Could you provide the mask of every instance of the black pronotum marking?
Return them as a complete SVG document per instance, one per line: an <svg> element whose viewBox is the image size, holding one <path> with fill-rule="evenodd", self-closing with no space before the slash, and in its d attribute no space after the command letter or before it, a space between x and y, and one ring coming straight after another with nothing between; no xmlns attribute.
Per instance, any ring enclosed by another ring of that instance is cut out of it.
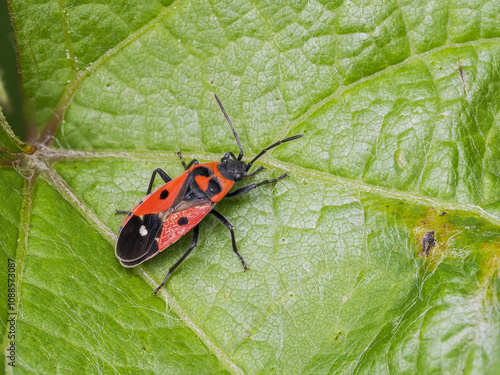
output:
<svg viewBox="0 0 500 375"><path fill-rule="evenodd" d="M183 226L184 226L189 223L187 222L189 221L187 217L181 217L178 221L178 225Z"/></svg>
<svg viewBox="0 0 500 375"><path fill-rule="evenodd" d="M222 191L222 189L221 185L218 180L217 177L212 177L209 181L208 187L205 193L206 193L209 198L210 198L218 194Z"/></svg>
<svg viewBox="0 0 500 375"><path fill-rule="evenodd" d="M202 166L198 166L200 167L196 167L192 172L193 176L198 176L209 177L213 175L213 173L209 168Z"/></svg>
<svg viewBox="0 0 500 375"><path fill-rule="evenodd" d="M169 193L167 189L165 189L161 192L160 197L160 199L164 200L165 199L169 196Z"/></svg>

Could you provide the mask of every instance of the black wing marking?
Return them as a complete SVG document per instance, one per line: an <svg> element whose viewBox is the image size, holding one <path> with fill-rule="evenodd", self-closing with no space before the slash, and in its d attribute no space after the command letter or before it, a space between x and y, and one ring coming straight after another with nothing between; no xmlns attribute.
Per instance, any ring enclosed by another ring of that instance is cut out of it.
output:
<svg viewBox="0 0 500 375"><path fill-rule="evenodd" d="M128 261L120 260L120 263L125 267L133 267L138 265L149 259L158 253L158 242L155 240L147 253L141 257L133 261Z"/></svg>
<svg viewBox="0 0 500 375"><path fill-rule="evenodd" d="M163 223L163 219L157 214L148 214L141 216L132 215L119 233L116 248L116 256L121 260L124 265L132 266L138 264L152 256L158 250L157 239L159 238Z"/></svg>

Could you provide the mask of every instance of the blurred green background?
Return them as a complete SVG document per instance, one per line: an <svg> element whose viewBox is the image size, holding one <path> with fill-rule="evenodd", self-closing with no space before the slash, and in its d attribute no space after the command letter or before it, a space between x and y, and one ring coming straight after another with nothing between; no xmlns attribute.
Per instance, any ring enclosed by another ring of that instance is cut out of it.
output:
<svg viewBox="0 0 500 375"><path fill-rule="evenodd" d="M16 135L23 140L26 140L26 133L23 118L23 100L20 85L20 81L17 68L17 63L14 33L9 15L8 8L6 1L0 0L0 74L4 84L7 94L10 99L10 106L5 107L2 105L4 115Z"/></svg>

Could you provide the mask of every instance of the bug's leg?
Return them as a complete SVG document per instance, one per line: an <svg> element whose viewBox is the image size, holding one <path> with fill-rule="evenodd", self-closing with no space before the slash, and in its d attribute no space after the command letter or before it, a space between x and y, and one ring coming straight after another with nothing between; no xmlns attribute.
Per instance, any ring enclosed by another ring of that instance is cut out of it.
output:
<svg viewBox="0 0 500 375"><path fill-rule="evenodd" d="M167 274L162 283L155 289L154 294L157 295L158 291L165 285L168 280L170 276L175 270L185 259L190 253L197 244L199 236L199 225L196 225L193 229L193 235L191 244L189 248L183 256L169 269Z"/></svg>
<svg viewBox="0 0 500 375"><path fill-rule="evenodd" d="M127 214L127 215L131 213L131 211L121 210L116 210L116 211L115 215L120 214Z"/></svg>
<svg viewBox="0 0 500 375"><path fill-rule="evenodd" d="M261 171L267 168L264 168L266 167L261 166L259 167L253 172L244 176L244 178L249 178L254 176Z"/></svg>
<svg viewBox="0 0 500 375"><path fill-rule="evenodd" d="M213 210L209 212L216 217L221 223L228 228L231 234L231 235L233 251L238 257L240 260L245 271L249 268L248 267L245 262L243 258L238 251L235 239L234 228L233 226L228 219L223 216L222 214L215 210Z"/></svg>
<svg viewBox="0 0 500 375"><path fill-rule="evenodd" d="M195 159L191 160L186 166L186 164L184 160L180 151L177 153L185 170L187 170L193 165L198 165L199 163L199 161Z"/></svg>
<svg viewBox="0 0 500 375"><path fill-rule="evenodd" d="M153 171L153 172L148 189L146 195L150 194L152 189L156 174L159 174L160 176L163 180L166 183L170 182L172 179L167 173L160 168L158 168Z"/></svg>
<svg viewBox="0 0 500 375"><path fill-rule="evenodd" d="M225 196L230 197L231 197L245 194L249 192L259 186L277 182L278 181L289 176L285 172L284 174L275 179L271 180L265 180L258 183L255 183L244 186L238 189L233 192L229 193Z"/></svg>

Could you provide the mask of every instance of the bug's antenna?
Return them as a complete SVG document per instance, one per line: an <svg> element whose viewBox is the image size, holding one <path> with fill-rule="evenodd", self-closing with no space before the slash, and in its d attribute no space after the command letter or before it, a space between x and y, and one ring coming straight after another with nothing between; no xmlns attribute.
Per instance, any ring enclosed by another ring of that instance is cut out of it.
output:
<svg viewBox="0 0 500 375"><path fill-rule="evenodd" d="M241 143L233 125L232 125L231 121L224 108L220 100L216 94L214 94L214 96L220 107L220 108L224 115L231 128L237 142L240 152L237 159L241 160L243 156L243 151Z"/></svg>
<svg viewBox="0 0 500 375"><path fill-rule="evenodd" d="M263 150L247 164L246 169L247 173L250 169L253 163L269 150L283 143L297 139L302 137L304 135L300 134L282 140L275 143L268 147Z"/></svg>

